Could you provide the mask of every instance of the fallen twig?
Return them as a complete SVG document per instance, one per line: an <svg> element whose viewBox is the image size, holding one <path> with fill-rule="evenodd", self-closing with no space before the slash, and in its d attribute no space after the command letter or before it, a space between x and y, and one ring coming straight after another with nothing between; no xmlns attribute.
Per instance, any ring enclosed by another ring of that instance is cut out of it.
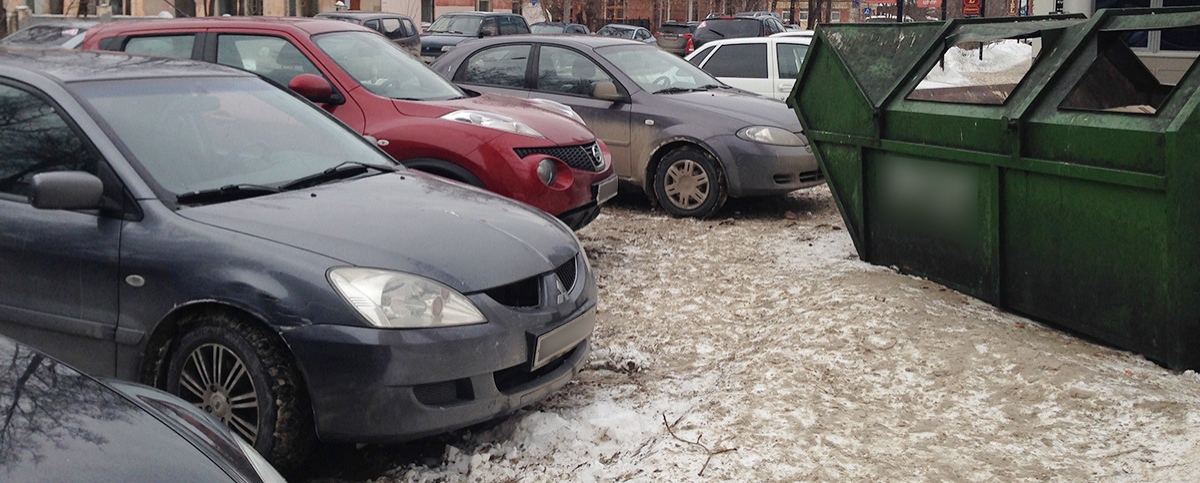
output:
<svg viewBox="0 0 1200 483"><path fill-rule="evenodd" d="M697 476L703 476L703 473L714 455L736 451L736 448L711 449L699 441L702 439L702 434L698 435L696 441L689 441L675 434L673 430L673 424L668 423L665 413L663 413L662 417L664 425L670 435L677 440L692 445L697 446L708 454L704 464ZM682 416L674 422L678 424L682 418Z"/></svg>

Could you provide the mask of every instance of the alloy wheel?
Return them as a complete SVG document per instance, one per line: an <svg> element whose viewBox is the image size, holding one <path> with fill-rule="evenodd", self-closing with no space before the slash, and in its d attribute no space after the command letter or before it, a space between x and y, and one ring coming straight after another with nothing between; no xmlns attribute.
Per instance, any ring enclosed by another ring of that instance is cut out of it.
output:
<svg viewBox="0 0 1200 483"><path fill-rule="evenodd" d="M233 351L223 345L210 343L199 346L186 357L180 377L181 396L224 423L249 442L253 443L258 435L259 407L256 389L244 363Z"/></svg>

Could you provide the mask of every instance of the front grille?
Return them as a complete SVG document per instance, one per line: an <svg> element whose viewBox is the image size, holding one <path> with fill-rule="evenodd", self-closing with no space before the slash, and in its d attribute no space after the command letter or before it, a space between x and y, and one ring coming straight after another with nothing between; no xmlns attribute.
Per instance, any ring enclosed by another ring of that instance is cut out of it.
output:
<svg viewBox="0 0 1200 483"><path fill-rule="evenodd" d="M467 401L474 400L473 389L469 379L456 380L413 386L413 392L418 401L425 405L438 406Z"/></svg>
<svg viewBox="0 0 1200 483"><path fill-rule="evenodd" d="M555 272L559 280L563 285L565 294L571 292L575 285L577 268L576 267L576 259L579 257L571 257L573 258L556 268Z"/></svg>
<svg viewBox="0 0 1200 483"><path fill-rule="evenodd" d="M522 158L532 154L541 154L558 158L573 168L586 171L598 172L603 169L603 155L597 141L589 144L570 146L558 146L534 148L514 148L517 155Z"/></svg>
<svg viewBox="0 0 1200 483"><path fill-rule="evenodd" d="M500 304L512 307L534 307L539 304L540 286L540 276L536 276L505 285L486 290L484 293Z"/></svg>

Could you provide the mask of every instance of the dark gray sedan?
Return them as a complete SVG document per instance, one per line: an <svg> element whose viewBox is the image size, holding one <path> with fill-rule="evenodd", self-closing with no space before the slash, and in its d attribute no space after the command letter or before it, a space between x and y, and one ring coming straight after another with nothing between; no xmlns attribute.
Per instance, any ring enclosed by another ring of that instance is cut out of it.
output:
<svg viewBox="0 0 1200 483"><path fill-rule="evenodd" d="M416 24L408 17L404 15L388 13L356 11L319 12L315 17L339 20L365 26L380 33L394 42L415 57L420 58L422 44L419 30Z"/></svg>
<svg viewBox="0 0 1200 483"><path fill-rule="evenodd" d="M796 115L783 103L731 88L675 55L638 42L607 37L523 36L482 40L463 45L442 57L431 66L441 75L469 88L532 98L545 98L571 106L612 150L615 171L621 180L642 189L674 216L708 216L716 212L728 198L781 194L824 182Z"/></svg>
<svg viewBox="0 0 1200 483"><path fill-rule="evenodd" d="M574 232L546 213L489 193L406 170L357 133L297 95L243 71L201 62L111 54L0 50L0 327L0 331L96 375L110 375L162 387L216 416L283 470L301 465L313 440L360 443L402 441L489 420L541 399L570 380L584 362L595 317L597 288ZM307 83L292 88L328 98L330 87Z"/></svg>

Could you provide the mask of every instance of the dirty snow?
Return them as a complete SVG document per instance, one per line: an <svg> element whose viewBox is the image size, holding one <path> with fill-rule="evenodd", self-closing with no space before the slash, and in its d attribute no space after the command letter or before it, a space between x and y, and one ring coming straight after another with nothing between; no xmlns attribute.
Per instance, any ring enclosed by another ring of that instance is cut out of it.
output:
<svg viewBox="0 0 1200 483"><path fill-rule="evenodd" d="M601 297L593 354L576 381L547 399L494 426L442 437L434 457L398 462L370 480L377 482L689 482L1063 481L1150 482L1196 481L1200 470L1200 375L1166 370L1134 354L1096 344L1000 310L932 282L859 262L827 188L821 187L782 197L730 202L722 218L710 220L673 219L637 200L618 199L595 223L579 233L598 276Z"/></svg>

